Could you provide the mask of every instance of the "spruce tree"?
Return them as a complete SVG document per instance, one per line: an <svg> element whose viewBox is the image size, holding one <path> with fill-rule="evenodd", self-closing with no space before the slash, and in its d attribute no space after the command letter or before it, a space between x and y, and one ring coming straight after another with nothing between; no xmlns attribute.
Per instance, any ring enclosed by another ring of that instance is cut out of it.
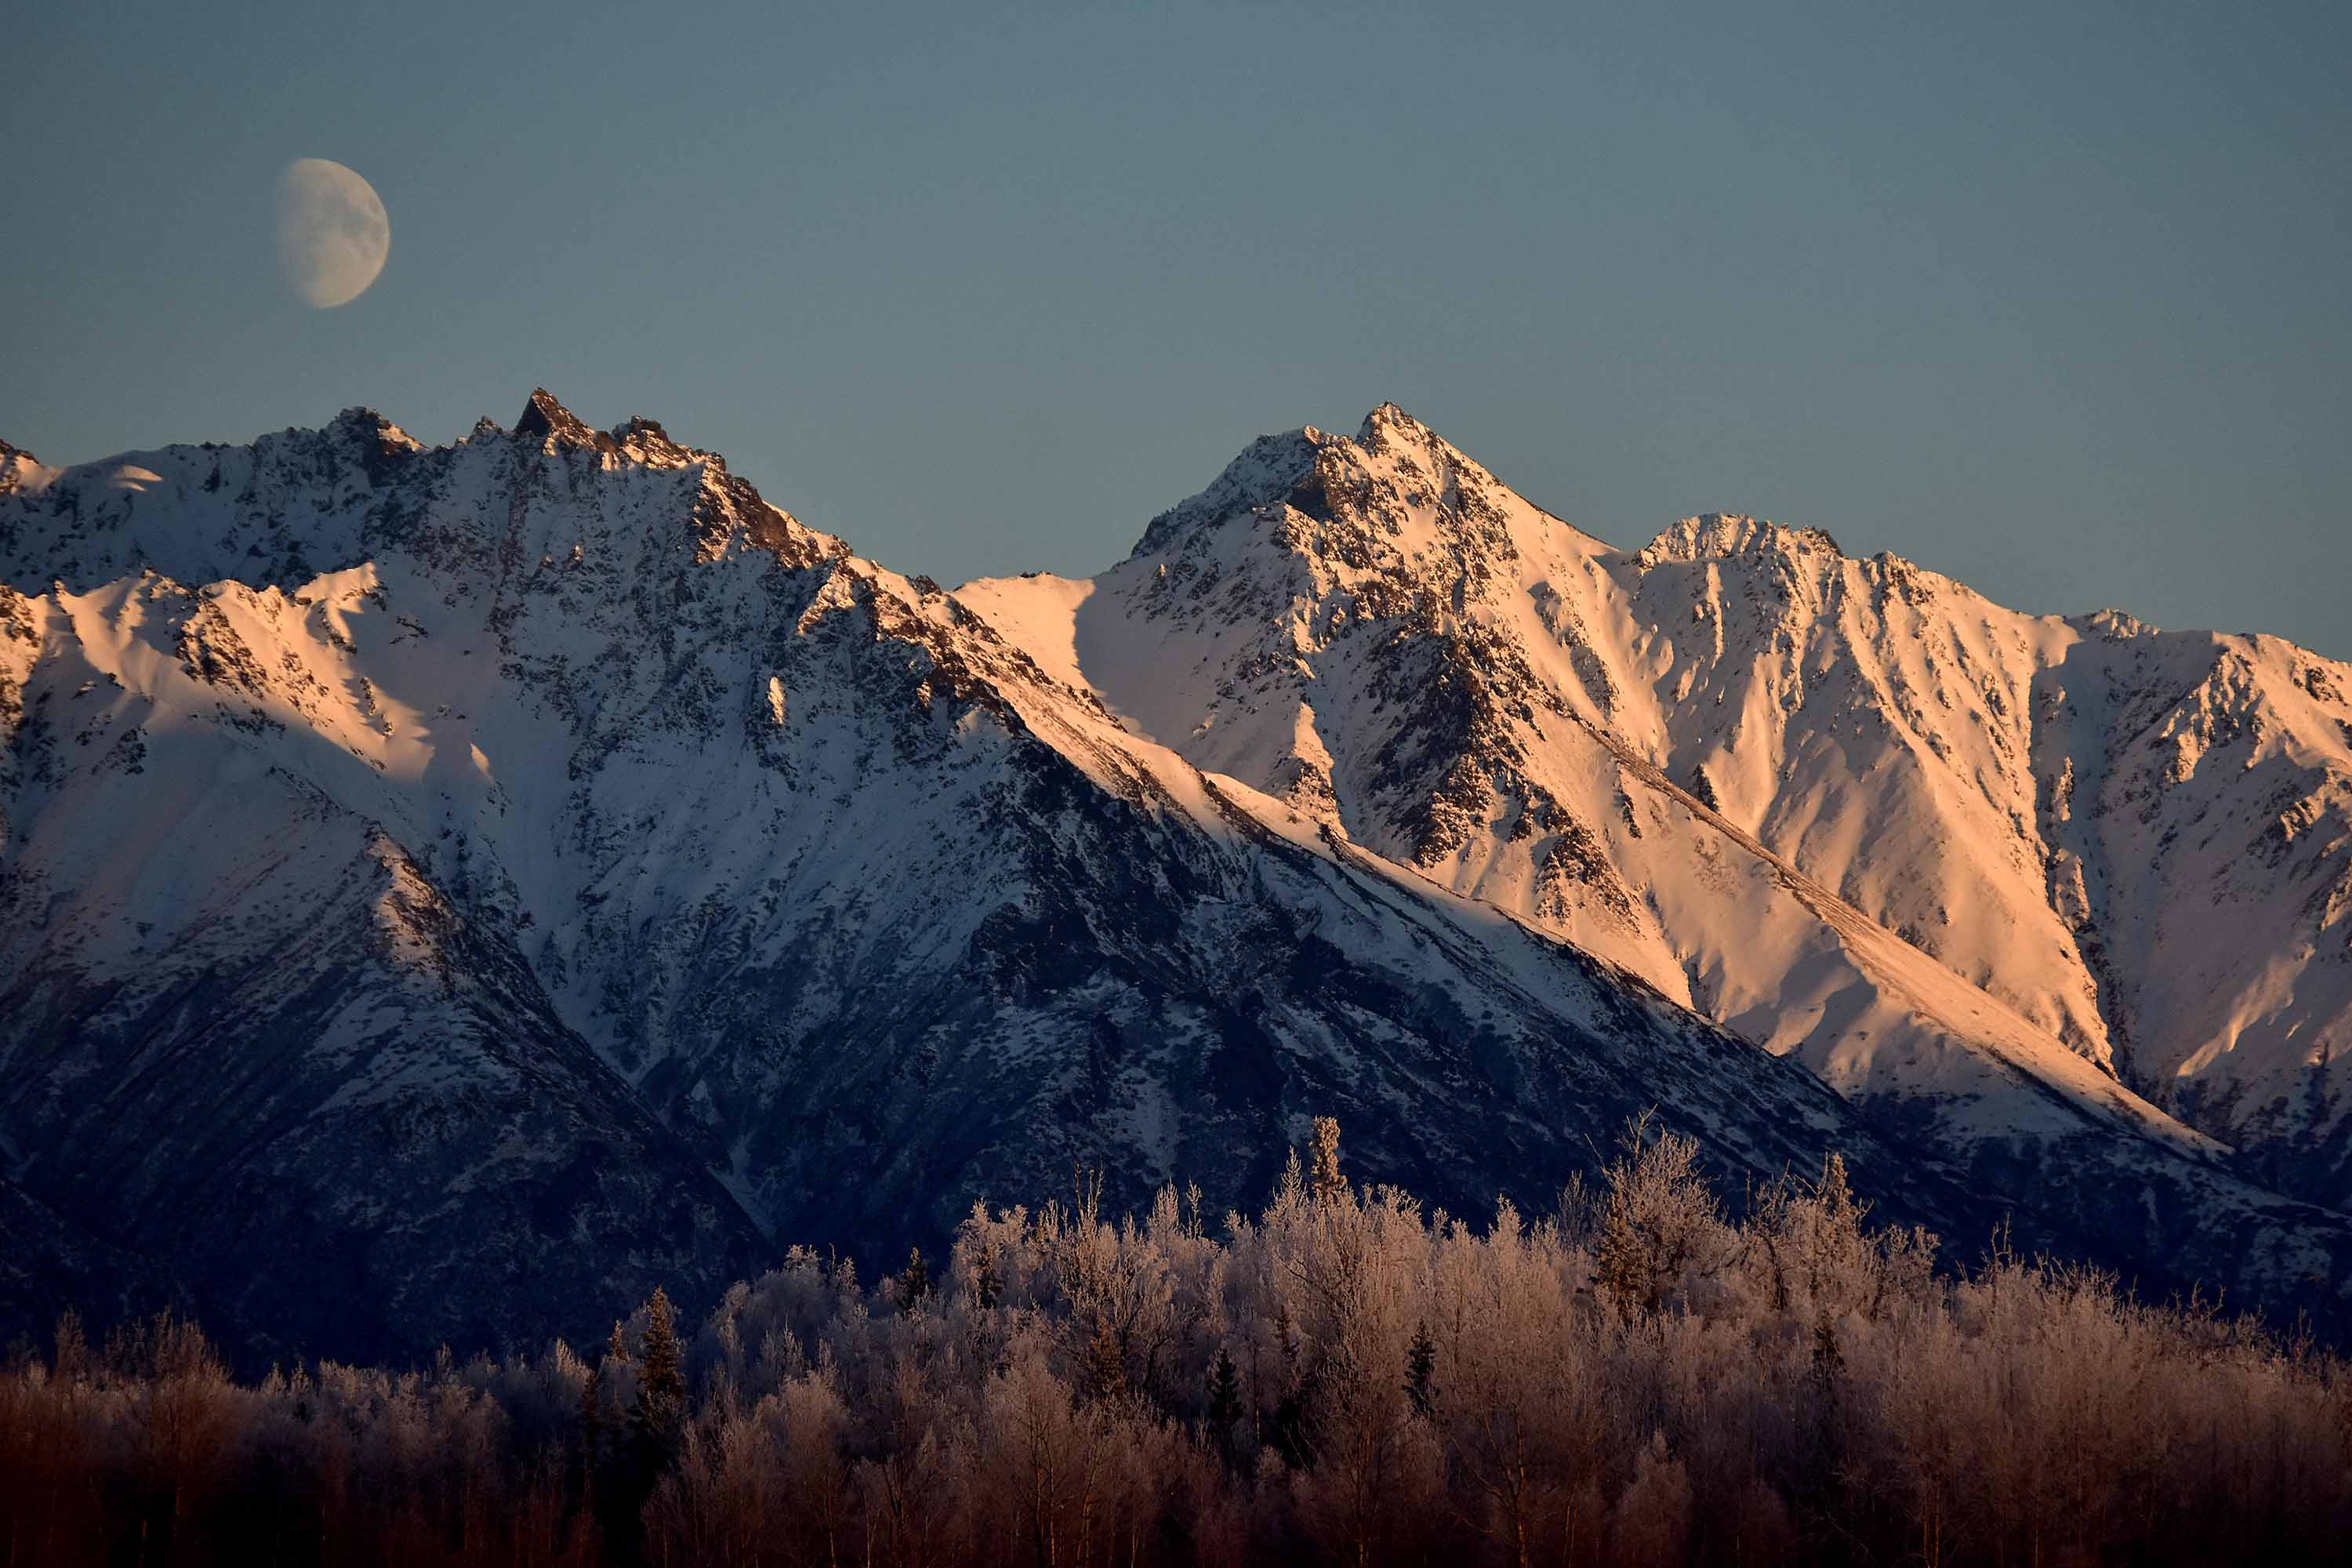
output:
<svg viewBox="0 0 2352 1568"><path fill-rule="evenodd" d="M996 1261L996 1247L992 1242L985 1242L982 1246L973 1286L977 1305L983 1310L992 1309L1001 1301L1003 1295L1003 1281Z"/></svg>
<svg viewBox="0 0 2352 1568"><path fill-rule="evenodd" d="M1336 1119L1326 1116L1316 1118L1313 1122L1310 1184L1313 1196L1319 1205L1329 1205L1340 1201L1347 1193L1348 1183L1339 1167L1339 1127Z"/></svg>
<svg viewBox="0 0 2352 1568"><path fill-rule="evenodd" d="M655 1451L657 1463L667 1461L683 1427L685 1395L681 1347L675 1327L672 1308L664 1289L658 1287L646 1304L647 1321L642 1342L642 1364L637 1398L631 1415L632 1426Z"/></svg>
<svg viewBox="0 0 2352 1568"><path fill-rule="evenodd" d="M581 1406L582 1489L583 1497L593 1489L604 1420L604 1382L602 1361L591 1361L583 1385Z"/></svg>
<svg viewBox="0 0 2352 1568"><path fill-rule="evenodd" d="M1427 1323L1424 1320L1418 1323L1409 1352L1405 1389L1414 1413L1425 1419L1434 1419L1434 1394L1433 1380L1435 1360L1435 1346Z"/></svg>
<svg viewBox="0 0 2352 1568"><path fill-rule="evenodd" d="M1221 1346L1213 1366L1209 1387L1208 1414L1213 1429L1221 1438L1242 1414L1237 1366L1226 1347Z"/></svg>
<svg viewBox="0 0 2352 1568"><path fill-rule="evenodd" d="M84 1380L88 1374L89 1359L87 1340L79 1313L68 1306L59 1314L55 1330L56 1352L53 1363L55 1375L63 1385L70 1387Z"/></svg>
<svg viewBox="0 0 2352 1568"><path fill-rule="evenodd" d="M932 1286L928 1267L919 1247L911 1247L908 1263L901 1277L903 1302L909 1307L931 1294Z"/></svg>
<svg viewBox="0 0 2352 1568"><path fill-rule="evenodd" d="M1107 1319L1097 1316L1094 1333L1084 1352L1080 1368L1084 1389L1096 1402L1112 1402L1122 1398L1128 1391L1125 1354L1118 1337Z"/></svg>

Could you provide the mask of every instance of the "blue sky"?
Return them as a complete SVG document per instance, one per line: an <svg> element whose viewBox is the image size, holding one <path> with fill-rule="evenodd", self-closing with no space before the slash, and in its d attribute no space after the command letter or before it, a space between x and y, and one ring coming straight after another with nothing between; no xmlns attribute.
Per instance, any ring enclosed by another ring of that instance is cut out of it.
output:
<svg viewBox="0 0 2352 1568"><path fill-rule="evenodd" d="M1348 429L1381 399L1395 399L1542 505L1629 546L1687 512L1737 509L1828 529L1855 554L1891 549L2030 610L2122 605L2160 624L2270 631L2351 658L2352 22L2339 6L1247 6L983 8L967 5L302 6L45 5L16 19L0 129L13 190L0 258L0 435L58 462L173 440L240 439L367 403L430 441L513 415L541 382L599 426L642 413L727 458L774 500L891 565L952 582L987 572L1099 569L1256 433L1309 423ZM337 159L373 181L392 216L393 255L375 288L342 309L309 310L278 276L271 231L275 179L298 156Z"/></svg>

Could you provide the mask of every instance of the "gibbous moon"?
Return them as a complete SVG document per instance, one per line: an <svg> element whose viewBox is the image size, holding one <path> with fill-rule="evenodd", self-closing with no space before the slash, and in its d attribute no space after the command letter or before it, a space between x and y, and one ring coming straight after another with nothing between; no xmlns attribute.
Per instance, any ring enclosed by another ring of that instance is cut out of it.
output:
<svg viewBox="0 0 2352 1568"><path fill-rule="evenodd" d="M305 157L289 164L279 183L278 236L280 258L289 282L305 301L320 310L340 306L358 297L377 279L387 258L390 243L389 216L373 186L352 169L332 161Z"/></svg>

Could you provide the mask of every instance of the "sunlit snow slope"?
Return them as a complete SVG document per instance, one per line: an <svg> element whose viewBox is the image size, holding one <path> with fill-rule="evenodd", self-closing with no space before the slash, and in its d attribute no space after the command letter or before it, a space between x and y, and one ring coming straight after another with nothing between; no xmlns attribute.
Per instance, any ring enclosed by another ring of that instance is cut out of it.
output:
<svg viewBox="0 0 2352 1568"><path fill-rule="evenodd" d="M2352 1219L2277 1196L2105 1070L2158 1059L2147 994L2122 1030L2128 878L2090 826L2132 775L2078 743L2071 796L2026 783L2025 856L2081 862L2082 898L2055 906L1990 858L1921 925L1940 832L2001 848L1914 719L1933 704L1945 749L2000 748L1916 684L1954 659L1885 628L1885 567L1749 524L1696 524L1629 558L1540 514L1391 409L1353 443L1307 432L1263 442L1097 584L1023 579L948 593L858 559L647 421L594 432L541 393L515 424L429 450L365 410L240 447L169 447L58 471L0 449L0 1211L29 1312L38 1290L174 1291L260 1346L381 1354L591 1328L653 1281L707 1295L791 1238L838 1242L877 1260L946 1228L977 1194L1031 1199L1099 1163L1123 1199L1189 1177L1217 1205L1255 1198L1311 1113L1340 1115L1359 1172L1473 1211L1506 1190L1534 1205L1643 1106L1699 1134L1734 1183L1841 1147L1887 1208L1973 1243L2003 1210L2030 1239L2131 1266L2145 1280L2226 1282L2263 1300L2338 1310L2352 1266ZM2253 887L2296 875L2342 822L2327 795L2263 874L2212 850ZM1996 967L2063 941L2056 991L1979 973L1963 935ZM2026 621L1981 607L2050 658L2114 629ZM2081 733L2136 721L2067 676ZM2308 1114L2276 1121L2279 1148L2320 1160ZM2011 694L2025 778L2048 734ZM2308 957L2275 988L2304 997L2327 970ZM1919 755L1873 762L1897 717Z"/></svg>
<svg viewBox="0 0 2352 1568"><path fill-rule="evenodd" d="M2352 1200L2352 670L2273 638L2158 632L2114 612L2071 619L2020 616L1896 557L1852 560L1822 533L1721 515L1680 521L1636 553L1617 550L1540 510L1392 405L1350 439L1311 429L1258 441L1205 491L1154 521L1130 559L1092 582L1035 577L976 582L958 594L1062 679L1090 688L1140 732L1328 820L1358 842L1565 936L1774 1050L1794 1053L1849 1098L1928 1110L1946 1137L2002 1143L2052 1096L2188 1141L2151 1102L2247 1153L2269 1181L2334 1205Z"/></svg>

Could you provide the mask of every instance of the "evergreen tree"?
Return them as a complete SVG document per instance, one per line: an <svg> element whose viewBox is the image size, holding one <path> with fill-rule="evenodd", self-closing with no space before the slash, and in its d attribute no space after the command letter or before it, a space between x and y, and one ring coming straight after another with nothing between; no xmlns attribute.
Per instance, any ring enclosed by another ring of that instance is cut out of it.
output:
<svg viewBox="0 0 2352 1568"><path fill-rule="evenodd" d="M996 1263L996 1247L992 1241L982 1245L973 1287L977 1305L983 1310L992 1309L1002 1300L1003 1282Z"/></svg>
<svg viewBox="0 0 2352 1568"><path fill-rule="evenodd" d="M1108 1319L1097 1316L1094 1333L1083 1354L1080 1370L1083 1385L1089 1397L1098 1402L1113 1402L1126 1395L1128 1385L1124 1351Z"/></svg>
<svg viewBox="0 0 2352 1568"><path fill-rule="evenodd" d="M1213 1366L1209 1388L1208 1413L1213 1431L1222 1437L1238 1418L1242 1409L1237 1366L1226 1347L1221 1346Z"/></svg>
<svg viewBox="0 0 2352 1568"><path fill-rule="evenodd" d="M1318 1204L1328 1205L1340 1201L1347 1194L1348 1183L1339 1167L1339 1127L1336 1119L1325 1116L1314 1119L1312 1131L1311 1192Z"/></svg>
<svg viewBox="0 0 2352 1568"><path fill-rule="evenodd" d="M1811 1333L1811 1416L1801 1434L1808 1451L1800 1473L1803 1478L1798 1500L1801 1513L1818 1519L1834 1516L1838 1510L1838 1496L1842 1482L1841 1404L1845 1363L1834 1325L1825 1312L1818 1318Z"/></svg>
<svg viewBox="0 0 2352 1568"><path fill-rule="evenodd" d="M583 1494L592 1489L598 1461L604 1420L604 1382L602 1361L591 1361L583 1385L581 1407L582 1487Z"/></svg>
<svg viewBox="0 0 2352 1568"><path fill-rule="evenodd" d="M89 1348L79 1314L69 1306L58 1316L55 1331L56 1354L53 1364L56 1375L65 1385L69 1386L83 1380L89 1372Z"/></svg>
<svg viewBox="0 0 2352 1568"><path fill-rule="evenodd" d="M1839 1232L1859 1229L1870 1207L1853 1197L1843 1152L1832 1151L1824 1158L1823 1172L1816 1189L1825 1226Z"/></svg>
<svg viewBox="0 0 2352 1568"><path fill-rule="evenodd" d="M931 1294L932 1287L928 1266L919 1247L910 1248L909 1261L901 1277L903 1302L909 1307Z"/></svg>
<svg viewBox="0 0 2352 1568"><path fill-rule="evenodd" d="M665 1462L674 1451L684 1423L685 1397L681 1347L675 1327L673 1310L665 1290L658 1287L646 1304L647 1323L642 1340L643 1363L637 1397L631 1417L632 1426L655 1451L657 1463Z"/></svg>
<svg viewBox="0 0 2352 1568"><path fill-rule="evenodd" d="M594 1454L583 1483L583 1497L595 1529L620 1562L634 1562L642 1543L642 1510L662 1458L646 1439L643 1418L646 1411L644 1384L640 1382L638 1397L628 1416L625 1436L602 1454ZM633 1365L622 1321L614 1321L602 1361L591 1371L595 1400L596 1447L604 1444L609 1373ZM587 1401L583 1394L583 1417L587 1413Z"/></svg>
<svg viewBox="0 0 2352 1568"><path fill-rule="evenodd" d="M1424 1419L1433 1419L1435 1407L1433 1380L1435 1360L1435 1346L1425 1319L1418 1323L1409 1352L1405 1389L1414 1413Z"/></svg>

